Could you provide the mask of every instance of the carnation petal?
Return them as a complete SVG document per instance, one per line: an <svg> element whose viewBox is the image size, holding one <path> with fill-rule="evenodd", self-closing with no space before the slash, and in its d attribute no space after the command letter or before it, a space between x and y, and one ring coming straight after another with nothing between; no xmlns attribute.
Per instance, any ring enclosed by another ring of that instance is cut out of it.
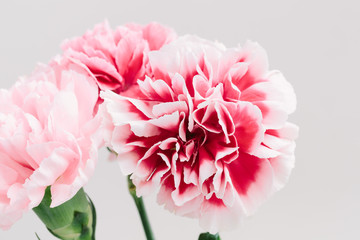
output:
<svg viewBox="0 0 360 240"><path fill-rule="evenodd" d="M250 103L244 102L239 102L231 113L235 125L235 129L234 137L235 135L238 143L238 146L242 151L250 153L254 151L261 143L263 138L264 130L261 123L262 119L262 115L260 109Z"/></svg>
<svg viewBox="0 0 360 240"><path fill-rule="evenodd" d="M243 91L241 96L241 100L248 101L256 102L263 101L269 101L276 102L281 105L281 106L287 114L291 113L295 110L296 106L296 97L293 89L289 82L287 82L283 75L278 71L270 71L265 78L269 80L260 82L253 85Z"/></svg>
<svg viewBox="0 0 360 240"><path fill-rule="evenodd" d="M176 39L176 34L172 29L165 27L158 23L154 22L145 26L143 30L143 34L144 38L148 41L150 51L159 49L164 45Z"/></svg>
<svg viewBox="0 0 360 240"><path fill-rule="evenodd" d="M77 102L76 97L73 93L67 92L63 92L65 93L60 93L55 97L54 102L53 108L49 116L49 129L56 135L60 137L62 135L62 131L74 133L77 136L79 127L78 118L78 106ZM73 121L69 121L70 118Z"/></svg>
<svg viewBox="0 0 360 240"><path fill-rule="evenodd" d="M242 200L244 206L248 215L252 214L262 202L266 200L274 191L273 184L273 171L271 165L267 159L261 159L254 156L243 154L239 154L239 158L231 163L227 168L230 174L231 178L231 182L235 188Z"/></svg>
<svg viewBox="0 0 360 240"><path fill-rule="evenodd" d="M277 102L271 101L263 101L261 102L253 102L253 104L257 106L261 110L262 116L262 122L264 127L268 129L274 129L281 128L285 123L288 117L288 115L284 109L283 110L282 105Z"/></svg>
<svg viewBox="0 0 360 240"><path fill-rule="evenodd" d="M175 112L181 112L188 113L188 106L185 101L175 101L177 102L172 102L160 103L154 106L153 109L153 113L156 117L160 117L166 114L172 114Z"/></svg>
<svg viewBox="0 0 360 240"><path fill-rule="evenodd" d="M221 200L214 197L209 200L204 202L201 207L201 215L199 220L200 226L207 230L212 234L215 234L221 231L229 230L234 228L240 224L242 220L241 216L245 214L244 213L239 205L240 204L235 204L231 207L225 206Z"/></svg>
<svg viewBox="0 0 360 240"><path fill-rule="evenodd" d="M173 199L176 206L181 206L185 203L191 200L192 200L201 194L198 190L198 187L192 184L190 184L180 183L182 184L171 193L172 199Z"/></svg>

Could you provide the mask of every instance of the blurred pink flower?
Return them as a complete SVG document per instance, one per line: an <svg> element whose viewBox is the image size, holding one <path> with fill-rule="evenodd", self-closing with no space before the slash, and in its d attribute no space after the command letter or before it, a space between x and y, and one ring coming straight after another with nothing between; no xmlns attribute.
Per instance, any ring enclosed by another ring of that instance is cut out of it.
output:
<svg viewBox="0 0 360 240"><path fill-rule="evenodd" d="M166 45L160 50L149 53L149 64L153 71L152 75L138 82L142 95L122 96L109 91L100 93L105 102L101 109L110 135L108 144L117 154L123 174L130 174L140 196L149 194L159 187L158 202L176 214L200 218L200 226L212 233L233 228L246 216L252 214L262 202L274 192L283 187L294 165L294 140L297 136L298 128L287 121L287 116L295 110L296 100L293 89L279 71L269 71L266 53L257 43L248 42L242 47L227 49L222 44L210 42L196 37L186 36Z"/></svg>
<svg viewBox="0 0 360 240"><path fill-rule="evenodd" d="M168 43L176 38L176 33L171 29L165 27L157 23L151 23L145 26L134 24L128 24L124 26L119 26L116 30L112 30L107 21L103 23L96 25L94 29L88 32L81 37L65 41L62 46L66 56L87 69L96 79L100 89L104 90L108 89L118 93L125 91L133 85L138 79L142 79L145 74L149 75L151 71L148 67L148 59L147 52L154 50L159 50L163 45Z"/></svg>
<svg viewBox="0 0 360 240"><path fill-rule="evenodd" d="M0 166L0 227L6 229L21 217L23 212L37 206L41 202L46 188L51 185L52 200L51 207L55 207L72 198L87 181L92 174L97 160L97 150L100 144L94 135L98 129L100 121L94 114L94 108L98 98L98 88L90 75L77 65L67 62L54 60L50 66L41 66L31 77L19 80L10 90L0 90L0 97Z"/></svg>

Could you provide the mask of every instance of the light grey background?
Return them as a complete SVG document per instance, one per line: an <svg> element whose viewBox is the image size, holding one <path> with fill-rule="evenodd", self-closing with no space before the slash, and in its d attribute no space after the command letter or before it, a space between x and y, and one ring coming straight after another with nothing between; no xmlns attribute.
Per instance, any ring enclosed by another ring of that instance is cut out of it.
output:
<svg viewBox="0 0 360 240"><path fill-rule="evenodd" d="M254 216L246 220L242 227L232 232L221 233L223 240L261 240L265 239L288 240L304 240L360 239L360 156L360 94L359 74L360 66L360 7L357 1L313 0L240 1L182 0L175 1L165 0L90 1L86 0L58 0L0 1L0 88L9 88L20 75L29 74L38 62L47 62L51 57L60 52L59 44L65 38L81 35L95 24L107 18L113 27L131 21L145 24L155 20L172 27L180 34L193 33L206 38L223 42L228 46L234 46L249 39L258 41L268 52L271 68L281 70L294 87L298 98L298 109L289 119L300 126L300 136L297 142L296 157L296 166L287 186L262 206ZM102 151L95 175L85 188L97 206L98 218L97 239L145 239L135 207L127 193L125 179L121 174L116 163L106 162L106 152ZM156 205L154 196L146 199L146 205L158 240L177 239L196 239L201 230L196 220L174 216ZM0 240L25 239L35 239L34 231L44 240L54 239L31 211L8 231L0 231Z"/></svg>

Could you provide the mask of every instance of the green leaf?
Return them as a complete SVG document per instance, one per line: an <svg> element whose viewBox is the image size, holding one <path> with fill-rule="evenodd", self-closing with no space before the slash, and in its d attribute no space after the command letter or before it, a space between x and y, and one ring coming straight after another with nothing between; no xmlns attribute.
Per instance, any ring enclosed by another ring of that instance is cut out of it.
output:
<svg viewBox="0 0 360 240"><path fill-rule="evenodd" d="M214 235L207 232L208 233L201 233L199 236L198 240L221 240L221 239L218 233Z"/></svg>

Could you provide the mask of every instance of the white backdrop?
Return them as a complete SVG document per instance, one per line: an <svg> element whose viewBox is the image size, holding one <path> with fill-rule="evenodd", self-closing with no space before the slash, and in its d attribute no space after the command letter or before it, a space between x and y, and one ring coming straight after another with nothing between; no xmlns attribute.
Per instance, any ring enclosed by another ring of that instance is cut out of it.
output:
<svg viewBox="0 0 360 240"><path fill-rule="evenodd" d="M288 240L305 240L360 239L360 173L360 106L360 76L360 5L354 0L330 1L326 0L308 1L304 0L246 1L237 0L231 1L189 0L172 1L168 0L131 0L126 1L54 0L8 1L2 0L0 4L0 88L8 88L15 82L18 76L30 74L37 62L46 62L60 51L59 45L64 38L81 35L95 24L107 18L113 27L131 21L144 24L155 20L174 28L180 34L192 33L206 38L223 42L230 47L244 42L248 39L258 41L268 52L271 68L281 70L294 87L298 98L297 112L289 119L300 126L300 136L297 142L296 166L287 186L263 205L253 217L247 219L241 228L221 234L223 240L261 240L265 239ZM137 240L145 239L135 207L127 192L125 179L121 174L116 163L106 162L106 152L102 151L95 175L85 188L96 204L98 215L97 240L122 239ZM157 205L154 196L146 199L146 206L158 240L196 239L201 230L196 220L174 216ZM29 212L8 231L0 231L0 240L35 239L34 231L44 240L54 239L33 213Z"/></svg>

